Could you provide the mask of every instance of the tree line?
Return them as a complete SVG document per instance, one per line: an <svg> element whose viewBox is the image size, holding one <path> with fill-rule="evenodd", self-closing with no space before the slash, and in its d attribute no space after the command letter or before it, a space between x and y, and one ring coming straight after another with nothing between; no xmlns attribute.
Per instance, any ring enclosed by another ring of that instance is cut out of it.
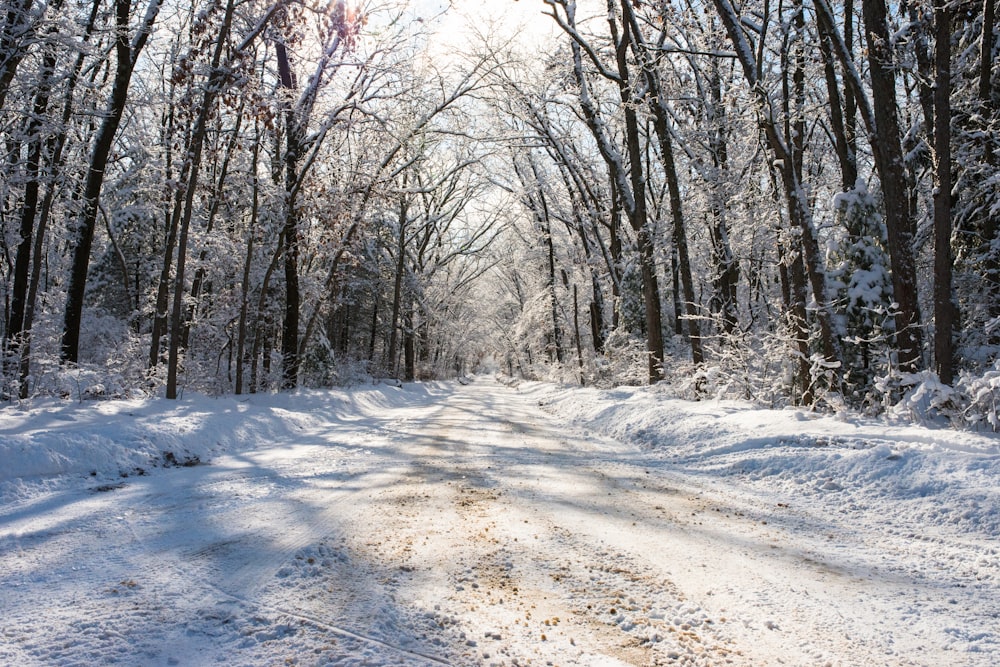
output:
<svg viewBox="0 0 1000 667"><path fill-rule="evenodd" d="M492 241L495 219L471 211L487 180L477 165L483 143L455 131L465 113L457 103L486 85L491 63L472 55L441 64L425 55L430 33L405 2L369 8L353 2L218 0L203 2L100 0L81 3L16 1L7 5L0 30L0 102L4 153L1 179L4 394L24 398L37 393L112 395L161 391L173 399L185 388L234 393L320 384L367 374L413 377L462 364L463 338L441 324L441 310L459 301L485 265L477 252Z"/></svg>
<svg viewBox="0 0 1000 667"><path fill-rule="evenodd" d="M888 2L881 0L668 1L664 2L544 0L546 12L559 29L559 41L545 57L545 77L511 76L500 110L508 116L511 131L527 138L511 151L537 267L536 293L546 292L542 305L520 297L519 277L507 276L514 319L544 325L531 346L508 346L508 363L525 368L564 361L581 338L587 345L564 375L589 382L622 373L622 364L609 360L608 346L632 349L632 380L656 382L668 375L692 395L734 395L771 402L884 409L918 386L936 397L928 400L956 415L996 389L1000 275L998 269L998 45L994 0ZM978 407L966 415L975 422L985 412ZM576 324L589 313L591 327Z"/></svg>
<svg viewBox="0 0 1000 667"><path fill-rule="evenodd" d="M237 393L329 384L363 376L444 377L495 364L511 374L602 385L663 381L692 397L735 396L771 403L884 410L906 399L972 422L988 419L1000 379L1000 219L998 43L994 0L747 0L537 0L537 19L553 26L555 38L527 46L485 27L466 49L444 48L431 3L264 0L88 0L11 0L0 20L0 91L3 392L12 397L200 391Z"/></svg>

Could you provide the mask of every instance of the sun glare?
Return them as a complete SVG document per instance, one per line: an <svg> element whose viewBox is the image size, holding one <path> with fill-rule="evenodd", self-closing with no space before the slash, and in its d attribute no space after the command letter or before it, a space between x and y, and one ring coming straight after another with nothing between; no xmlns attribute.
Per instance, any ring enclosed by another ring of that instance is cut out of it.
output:
<svg viewBox="0 0 1000 667"><path fill-rule="evenodd" d="M337 0L333 3L332 10L333 24L338 36L342 40L346 50L353 50L358 33L365 22L365 17L359 0Z"/></svg>
<svg viewBox="0 0 1000 667"><path fill-rule="evenodd" d="M542 13L545 6L542 0L522 0L518 2L450 2L446 0L417 0L413 7L419 12L432 16L441 14L435 22L435 35L438 48L444 51L465 48L487 38L496 43L502 43L512 39L520 41L526 46L536 45L550 37L554 26L553 21Z"/></svg>

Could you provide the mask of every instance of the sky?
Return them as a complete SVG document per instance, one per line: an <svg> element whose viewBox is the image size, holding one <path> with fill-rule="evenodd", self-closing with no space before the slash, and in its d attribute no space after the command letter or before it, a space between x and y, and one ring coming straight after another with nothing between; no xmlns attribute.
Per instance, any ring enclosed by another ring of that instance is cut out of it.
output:
<svg viewBox="0 0 1000 667"><path fill-rule="evenodd" d="M517 36L528 45L551 37L555 27L552 19L544 15L545 6L542 0L492 0L484 2L469 2L441 0L415 0L414 7L418 12L426 12L427 17L442 13L437 20L437 34L441 36L445 43L455 47L461 47L486 27L493 26L493 31Z"/></svg>

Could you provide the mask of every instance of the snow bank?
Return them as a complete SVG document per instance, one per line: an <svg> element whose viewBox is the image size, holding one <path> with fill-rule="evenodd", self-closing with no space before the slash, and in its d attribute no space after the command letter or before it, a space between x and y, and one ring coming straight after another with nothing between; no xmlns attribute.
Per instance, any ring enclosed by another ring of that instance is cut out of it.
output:
<svg viewBox="0 0 1000 667"><path fill-rule="evenodd" d="M1000 533L1000 440L997 436L915 426L899 426L877 420L816 415L800 409L770 410L735 401L692 402L670 398L656 386L607 390L562 388L540 384L521 384L520 391L530 393L547 411L616 439L631 442L660 463L710 478L725 477L743 482L748 489L763 493L779 492L795 498L810 497L821 503L869 510L871 521L893 522L919 531L922 526L941 526L963 532ZM890 514L880 514L892 502Z"/></svg>
<svg viewBox="0 0 1000 667"><path fill-rule="evenodd" d="M27 483L56 483L56 477L88 475L100 479L146 474L153 467L203 463L222 452L239 452L266 444L306 438L332 423L343 423L415 400L427 401L442 390L443 385L430 383L404 386L382 385L371 388L213 398L196 394L182 400L151 399L77 402L47 399L20 406L0 407L0 501L6 502L24 495Z"/></svg>
<svg viewBox="0 0 1000 667"><path fill-rule="evenodd" d="M815 498L819 502L868 508L876 521L879 510L892 501L892 521L913 527L935 525L990 534L1000 534L1000 437L918 426L898 426L875 420L821 416L795 409L767 410L736 401L691 402L670 398L657 387L633 387L610 390L583 389L524 382L518 388L561 418L633 445L659 465L712 479L725 477L745 483L747 490ZM222 452L238 452L264 444L316 438L333 424L345 425L405 404L429 403L450 390L445 384L426 384L219 398L195 396L179 401L152 399L79 403L51 400L0 409L0 500L21 497L25 483L53 483L58 476L121 477L145 473L151 467L203 463Z"/></svg>

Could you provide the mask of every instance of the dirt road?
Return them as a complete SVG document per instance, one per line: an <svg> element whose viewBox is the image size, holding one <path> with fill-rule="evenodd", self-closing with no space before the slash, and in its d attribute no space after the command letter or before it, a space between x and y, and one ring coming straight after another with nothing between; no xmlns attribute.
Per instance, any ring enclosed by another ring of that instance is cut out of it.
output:
<svg viewBox="0 0 1000 667"><path fill-rule="evenodd" d="M119 488L63 490L5 510L0 518L0 584L12 588L0 627L0 664L223 664L422 665L863 665L948 664L920 626L899 631L898 619L914 593L910 581L876 580L824 557L852 538L832 522L649 460L636 448L562 425L518 392L483 381L467 387L434 387L405 405L347 407L339 414L302 413L295 441L277 442L193 467L178 467L124 480Z"/></svg>

